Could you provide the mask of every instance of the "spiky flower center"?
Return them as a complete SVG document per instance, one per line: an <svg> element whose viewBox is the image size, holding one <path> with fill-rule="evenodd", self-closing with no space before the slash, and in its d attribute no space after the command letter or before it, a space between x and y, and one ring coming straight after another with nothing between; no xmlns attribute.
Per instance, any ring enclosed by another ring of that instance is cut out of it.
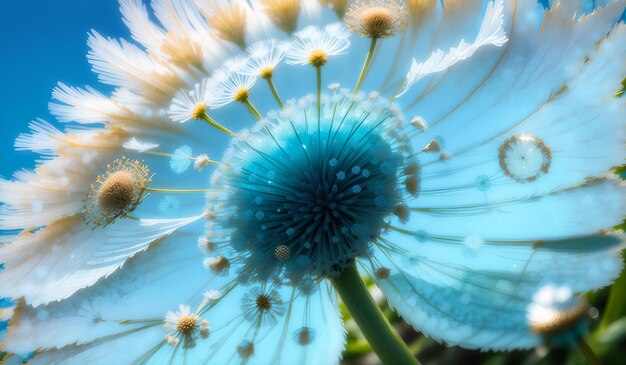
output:
<svg viewBox="0 0 626 365"><path fill-rule="evenodd" d="M409 214L403 203L405 171L416 173L408 159L408 147L390 132L398 127L400 117L392 112L386 102L374 102L357 97L336 95L331 98L325 96L319 123L316 122L317 109L315 99L306 98L286 109L274 120L249 134L229 151L215 181L220 195L215 199L223 203L222 209L215 209L214 220L225 230L237 252L245 257L240 278L264 280L281 270L285 270L286 277L295 281L302 277L337 276L358 257L366 255L370 247L380 236L387 218L395 214L404 219Z"/></svg>
<svg viewBox="0 0 626 365"><path fill-rule="evenodd" d="M121 158L108 165L106 173L97 177L95 184L91 185L91 190L84 210L87 220L99 226L105 226L114 222L117 218L122 217L133 211L139 205L143 198L145 189L146 189L151 179L148 168L142 162L129 160L125 158Z"/></svg>
<svg viewBox="0 0 626 365"><path fill-rule="evenodd" d="M204 114L205 116L207 106L206 105L205 103L198 103L191 113L192 119L198 120L203 119Z"/></svg>
<svg viewBox="0 0 626 365"><path fill-rule="evenodd" d="M117 210L123 210L131 204L136 186L137 180L133 173L129 171L124 170L122 171L118 171L108 176L100 187L97 193L98 204L104 209Z"/></svg>

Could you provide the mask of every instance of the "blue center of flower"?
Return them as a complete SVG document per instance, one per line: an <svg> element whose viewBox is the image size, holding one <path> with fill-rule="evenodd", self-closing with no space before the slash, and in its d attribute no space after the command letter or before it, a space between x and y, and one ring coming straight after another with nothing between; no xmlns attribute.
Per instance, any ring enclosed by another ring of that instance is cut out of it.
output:
<svg viewBox="0 0 626 365"><path fill-rule="evenodd" d="M216 211L215 219L231 236L231 246L235 253L246 257L241 273L242 277L264 279L279 274L294 280L307 276L333 276L339 274L358 257L367 255L371 244L378 240L386 221L402 203L404 168L407 163L408 147L394 136L401 118L391 111L386 103L344 95L325 96L319 121L314 99L306 98L289 106L253 131L244 134L226 154L225 165L218 173L215 180L220 192L218 200L222 207Z"/></svg>

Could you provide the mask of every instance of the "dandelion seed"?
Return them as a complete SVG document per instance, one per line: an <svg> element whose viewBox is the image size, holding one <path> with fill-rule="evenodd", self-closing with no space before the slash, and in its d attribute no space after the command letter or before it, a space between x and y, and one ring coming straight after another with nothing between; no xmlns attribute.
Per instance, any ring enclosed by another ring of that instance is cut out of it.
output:
<svg viewBox="0 0 626 365"><path fill-rule="evenodd" d="M301 0L259 0L265 6L264 10L276 26L287 33L291 34L295 31L301 10Z"/></svg>

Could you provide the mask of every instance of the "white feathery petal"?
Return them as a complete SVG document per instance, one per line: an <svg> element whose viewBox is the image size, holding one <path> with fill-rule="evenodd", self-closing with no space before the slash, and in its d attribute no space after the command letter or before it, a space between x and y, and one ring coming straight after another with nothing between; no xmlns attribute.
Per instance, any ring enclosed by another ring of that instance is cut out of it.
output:
<svg viewBox="0 0 626 365"><path fill-rule="evenodd" d="M15 241L0 247L0 261L6 265L1 273L0 296L18 298L24 297L27 303L37 306L66 298L82 288L93 285L101 278L108 276L124 264L127 259L144 250L153 242L173 233L178 229L199 220L203 215L173 219L120 219L106 227L94 227L85 223L82 216L75 216L57 221L34 233L25 232L19 235Z"/></svg>
<svg viewBox="0 0 626 365"><path fill-rule="evenodd" d="M426 61L419 63L413 58L411 67L406 77L406 83L403 90L396 97L402 96L416 83L424 77L430 74L443 71L451 67L455 64L470 57L481 47L488 45L501 46L508 41L506 34L503 27L503 15L504 7L503 0L496 0L488 4L481 26L475 41L471 44L462 39L458 45L452 48L446 53L439 49L431 54L431 55Z"/></svg>
<svg viewBox="0 0 626 365"><path fill-rule="evenodd" d="M88 58L101 82L115 86L126 87L154 102L161 102L169 99L174 92L180 88L181 80L169 67L150 58L148 54L133 44L125 40L117 40L104 37L93 30L88 39L89 52Z"/></svg>
<svg viewBox="0 0 626 365"><path fill-rule="evenodd" d="M122 145L125 149L137 151L142 153L159 147L159 144L142 141L141 141L135 137L133 137L127 141Z"/></svg>
<svg viewBox="0 0 626 365"><path fill-rule="evenodd" d="M208 45L215 45L214 39L210 36L212 32L206 21L192 0L180 0L176 1L168 0L153 0L151 4L155 15L159 21L168 31L191 40L198 40L201 44Z"/></svg>
<svg viewBox="0 0 626 365"><path fill-rule="evenodd" d="M201 172L210 162L210 160L207 154L202 154L194 158L194 168L199 172Z"/></svg>
<svg viewBox="0 0 626 365"><path fill-rule="evenodd" d="M159 51L163 40L165 37L165 32L150 20L147 9L143 2L140 0L120 0L120 10L122 14L124 22L129 29L134 40L136 41L146 48L152 51Z"/></svg>
<svg viewBox="0 0 626 365"><path fill-rule="evenodd" d="M29 123L30 134L20 134L15 141L14 146L17 151L28 150L37 153L50 156L60 147L64 145L65 134L43 119L38 119Z"/></svg>
<svg viewBox="0 0 626 365"><path fill-rule="evenodd" d="M99 172L95 166L108 158L106 154L98 154L97 150L89 152L82 149L75 149L76 155L69 158L63 158L57 157L47 161L38 167L37 172L21 171L15 174L14 181L0 179L0 203L6 204L0 210L0 229L11 229L34 228L44 226L52 221L79 213L83 210L85 197L89 194L90 186Z"/></svg>
<svg viewBox="0 0 626 365"><path fill-rule="evenodd" d="M75 122L84 124L109 122L113 117L122 118L130 118L132 113L111 99L102 94L96 90L88 86L85 89L69 86L59 82L52 92L52 97L61 103L49 102L49 112L62 122Z"/></svg>

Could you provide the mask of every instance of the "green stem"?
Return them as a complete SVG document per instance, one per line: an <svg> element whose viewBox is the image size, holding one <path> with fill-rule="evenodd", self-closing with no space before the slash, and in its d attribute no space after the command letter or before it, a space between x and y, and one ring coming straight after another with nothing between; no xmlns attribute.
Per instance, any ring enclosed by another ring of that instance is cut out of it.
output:
<svg viewBox="0 0 626 365"><path fill-rule="evenodd" d="M318 131L320 131L321 108L321 85L322 81L321 66L316 66L317 80L317 110L318 118L317 116L318 122Z"/></svg>
<svg viewBox="0 0 626 365"><path fill-rule="evenodd" d="M201 118L212 126L223 132L227 133L231 136L235 136L235 133L231 131L217 122L206 113L203 113L203 114Z"/></svg>
<svg viewBox="0 0 626 365"><path fill-rule="evenodd" d="M271 76L266 78L265 78L274 97L281 108L281 109L284 108L284 105L276 89Z"/></svg>
<svg viewBox="0 0 626 365"><path fill-rule="evenodd" d="M149 192L162 193L203 193L209 191L209 189L173 189L153 188L146 188L145 190Z"/></svg>
<svg viewBox="0 0 626 365"><path fill-rule="evenodd" d="M172 154L168 153L161 152L155 151L146 151L142 153L144 154L161 157L172 157Z"/></svg>
<svg viewBox="0 0 626 365"><path fill-rule="evenodd" d="M244 103L249 111L253 116L256 119L260 121L261 119L262 121L262 117L258 110L250 101L246 99L243 103Z"/></svg>
<svg viewBox="0 0 626 365"><path fill-rule="evenodd" d="M356 86L354 92L355 94L359 91L364 80L367 72L377 43L378 38L372 38L371 41L370 47L368 52Z"/></svg>
<svg viewBox="0 0 626 365"><path fill-rule="evenodd" d="M589 364L590 365L602 365L602 363L598 357L596 355L593 350L582 336L578 341L577 344L579 349L586 359Z"/></svg>
<svg viewBox="0 0 626 365"><path fill-rule="evenodd" d="M387 365L394 365L398 364L407 365L417 365L419 363L403 341L398 335L384 316L380 309L371 296L367 288L359 275L355 265L345 269L340 276L331 279L334 286L345 305L347 309L382 362Z"/></svg>

